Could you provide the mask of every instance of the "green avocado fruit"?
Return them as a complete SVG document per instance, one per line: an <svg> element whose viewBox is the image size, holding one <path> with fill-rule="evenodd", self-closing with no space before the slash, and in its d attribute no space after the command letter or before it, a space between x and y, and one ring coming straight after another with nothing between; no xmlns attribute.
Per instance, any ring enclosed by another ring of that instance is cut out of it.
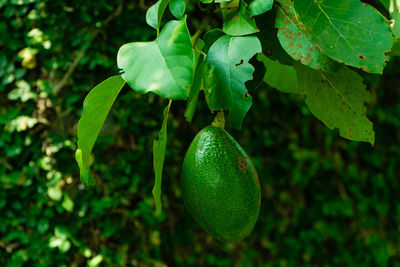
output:
<svg viewBox="0 0 400 267"><path fill-rule="evenodd" d="M259 215L261 198L259 179L251 161L242 148L230 134L222 128L207 126L198 133L187 150L182 167L181 178L182 195L185 206L201 227L220 241L231 242L240 240L250 235Z"/></svg>

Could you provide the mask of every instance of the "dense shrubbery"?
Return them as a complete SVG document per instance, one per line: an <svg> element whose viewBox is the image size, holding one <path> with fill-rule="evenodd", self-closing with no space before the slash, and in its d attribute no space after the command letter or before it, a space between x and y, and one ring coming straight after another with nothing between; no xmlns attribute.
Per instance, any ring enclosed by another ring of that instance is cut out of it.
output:
<svg viewBox="0 0 400 267"><path fill-rule="evenodd" d="M164 211L160 218L154 217L154 203L151 193L154 180L152 170L152 142L158 131L162 120L162 110L166 103L155 95L138 95L125 88L117 101L95 146L93 171L97 180L97 186L91 191L83 189L74 157L76 128L84 97L89 89L106 77L116 73L115 56L120 45L130 40L147 40L155 36L144 21L145 0L110 4L106 1L71 3L67 1L0 1L0 174L0 266L97 266L143 266L167 264L171 266L334 266L396 266L400 264L399 236L400 214L399 202L400 150L400 124L399 61L391 61L382 78L371 74L365 77L373 96L369 116L375 124L376 146L344 140L324 127L310 113L300 97L284 95L265 86L253 93L254 104L244 123L242 131L228 129L251 156L259 175L262 188L262 204L260 217L251 237L238 243L224 244L215 240L196 225L183 206L179 184L179 173L184 154L194 135L213 119L206 106L200 106L192 125L185 123L183 116L185 104L177 101L172 107L163 188Z"/></svg>

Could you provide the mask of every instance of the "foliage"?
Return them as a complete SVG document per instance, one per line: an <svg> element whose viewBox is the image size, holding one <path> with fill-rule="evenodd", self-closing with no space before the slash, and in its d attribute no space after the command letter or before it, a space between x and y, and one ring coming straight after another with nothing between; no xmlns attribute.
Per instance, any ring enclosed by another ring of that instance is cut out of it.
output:
<svg viewBox="0 0 400 267"><path fill-rule="evenodd" d="M368 142L374 145L375 135L371 121L367 118L364 104L369 102L370 94L365 89L360 76L350 70L348 66L360 68L366 72L382 74L388 60L396 30L392 33L388 20L373 7L358 0L325 1L321 0L280 0L275 6L276 15L275 26L278 30L276 34L262 23L259 28L254 17L263 14L273 18L273 13L267 12L273 8L273 1L266 0L262 3L252 1L249 6L244 0L202 1L209 6L205 10L212 10L220 15L220 25L207 25L212 29L203 36L203 24L207 24L210 17L206 13L192 37L187 26L187 17L194 13L186 10L186 3L166 0L159 0L146 12L146 23L157 31L157 38L151 42L136 42L125 44L119 49L117 61L122 77L134 91L143 94L151 92L170 100L188 100L185 116L190 122L195 112L200 90L203 90L210 112L229 110L229 121L233 127L240 129L244 118L252 105L252 98L246 86L246 82L253 80L254 66L248 62L257 55L264 63L271 63L271 59L263 58L261 41L265 41L264 47L275 47L270 50L285 50L275 56L278 60L286 60L290 55L289 65L293 65L297 79L291 79L293 88L289 90L287 84L274 83L269 85L285 86L277 89L286 92L302 93L312 113L331 129L338 128L341 136L351 140ZM81 170L81 178L89 187L88 178L90 153L98 133L99 127L92 127L86 123L79 123L78 127L78 147L76 158ZM153 166L156 171L156 181L154 190L158 213L160 209L161 178L165 152L154 156ZM87 105L81 118L100 116L104 122L103 115L107 113L110 107L106 105L103 110L94 102L92 108L89 101L84 101ZM275 81L267 76L275 75L273 68L277 68L278 73L282 71L282 67L275 64L269 64L269 69L265 73L265 66L259 64L258 72L264 72L264 81ZM178 20L170 20L162 26L163 19L167 6ZM396 23L392 4L390 11L393 19L392 26ZM108 87L99 85L95 90L108 90ZM82 140L79 132L84 132L86 140ZM278 39L280 43L272 43L267 40ZM108 102L114 103L114 94ZM258 32L267 39L253 34ZM164 141L161 151L165 151ZM197 46L198 39L201 46Z"/></svg>
<svg viewBox="0 0 400 267"><path fill-rule="evenodd" d="M355 70L363 79L371 96L367 113L375 128L375 146L340 139L336 131L330 131L313 118L301 95L282 94L263 83L256 91L248 87L253 103L239 131L230 128L232 134L251 156L259 175L262 189L262 203L260 217L250 238L238 243L223 244L216 241L195 225L183 205L178 179L184 153L193 136L211 120L206 102L200 93L196 113L190 125L184 122L185 102L173 101L169 116L162 201L164 210L159 217L154 216L154 201L151 193L154 182L152 170L152 147L163 120L163 108L169 103L153 94L141 95L128 90L121 91L100 133L93 151L92 175L98 183L90 190L85 190L79 179L79 171L73 159L77 141L76 132L84 95L104 78L118 73L115 59L120 46L129 41L151 42L157 38L157 32L145 24L145 11L149 7L138 1L89 1L77 3L66 1L11 1L0 1L0 68L0 266L130 266L168 265L175 266L233 266L395 266L400 264L399 235L400 211L398 207L400 142L399 60L392 58L381 77ZM204 14L188 2L172 1L185 4L185 9L191 12L188 28L190 33L199 25ZM276 62L288 67L287 62L275 54L265 54ZM219 16L209 16L210 25L222 25ZM274 9L255 18L257 27L264 16L274 14ZM390 14L382 4L375 7L389 19ZM168 8L164 10L166 20L173 19ZM203 37L205 45L204 52L212 46ZM264 52L269 52L262 37L261 44ZM271 51L280 51L278 46Z"/></svg>

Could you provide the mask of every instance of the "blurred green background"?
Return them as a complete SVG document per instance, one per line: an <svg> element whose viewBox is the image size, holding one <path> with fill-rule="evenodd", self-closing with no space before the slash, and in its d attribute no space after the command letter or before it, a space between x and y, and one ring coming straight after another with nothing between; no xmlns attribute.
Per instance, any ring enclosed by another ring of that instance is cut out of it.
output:
<svg viewBox="0 0 400 267"><path fill-rule="evenodd" d="M373 97L367 115L375 123L376 143L374 147L340 138L337 131L331 131L310 114L301 97L286 95L265 86L252 93L254 102L241 131L227 128L252 158L259 175L262 188L262 203L260 216L252 235L241 242L225 244L215 240L198 226L184 208L179 185L180 166L187 148L196 133L211 121L212 117L204 103L200 103L193 125L184 121L185 101L175 101L172 106L168 132L168 143L163 183L163 215L158 218L154 216L154 203L151 193L154 180L152 165L152 143L161 126L163 109L167 103L155 95L140 95L125 87L112 110L94 149L95 160L92 171L97 181L96 187L90 191L83 189L74 157L76 146L76 130L84 98L92 87L106 78L118 72L115 59L119 48L123 43L154 38L155 32L143 22L150 1L92 1L0 0L0 266L221 266L400 266L400 61L392 58L383 76L363 75Z"/></svg>

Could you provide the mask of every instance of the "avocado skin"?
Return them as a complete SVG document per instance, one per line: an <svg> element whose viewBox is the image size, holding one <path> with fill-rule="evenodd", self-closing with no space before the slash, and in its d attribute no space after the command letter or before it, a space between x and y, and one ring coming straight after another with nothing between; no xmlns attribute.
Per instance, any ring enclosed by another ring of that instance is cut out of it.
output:
<svg viewBox="0 0 400 267"><path fill-rule="evenodd" d="M232 136L223 129L207 126L197 134L186 152L181 173L181 185L183 201L187 209L200 226L220 241L231 242L240 240L250 235L259 215L261 195L258 177L255 169L251 161L244 151Z"/></svg>

